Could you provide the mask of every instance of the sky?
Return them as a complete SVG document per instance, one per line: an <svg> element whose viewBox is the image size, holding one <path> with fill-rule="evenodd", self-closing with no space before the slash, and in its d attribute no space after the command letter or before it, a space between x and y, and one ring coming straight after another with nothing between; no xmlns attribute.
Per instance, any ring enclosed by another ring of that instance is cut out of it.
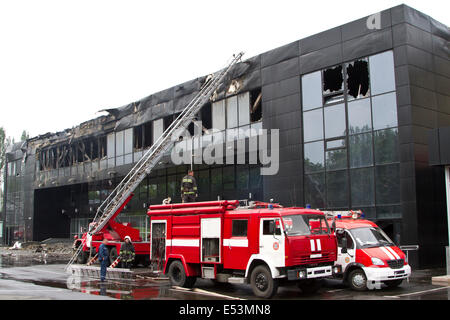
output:
<svg viewBox="0 0 450 320"><path fill-rule="evenodd" d="M119 107L175 85L216 71L223 67L233 54L244 50L246 59L297 40L404 3L449 26L450 1L437 0L315 1L260 0L194 1L150 1L82 0L72 1L50 0L0 0L0 127L4 128L7 135L19 141L23 130L28 131L30 137L71 128L83 122L105 114L101 109Z"/></svg>

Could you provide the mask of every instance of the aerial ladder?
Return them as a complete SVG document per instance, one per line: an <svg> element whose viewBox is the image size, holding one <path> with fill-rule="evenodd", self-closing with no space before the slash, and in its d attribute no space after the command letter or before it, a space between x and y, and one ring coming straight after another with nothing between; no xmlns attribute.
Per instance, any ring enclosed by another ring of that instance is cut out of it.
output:
<svg viewBox="0 0 450 320"><path fill-rule="evenodd" d="M116 214L131 195L134 190L159 162L165 153L170 150L174 143L172 136L177 133L180 129L186 129L217 89L231 71L233 66L240 61L244 53L240 52L231 59L227 66L206 79L206 81L199 92L189 103L178 116L148 150L110 194L99 207L87 233L90 237L102 230L106 225ZM65 268L65 272L74 263L88 237L85 237L82 244L75 251Z"/></svg>

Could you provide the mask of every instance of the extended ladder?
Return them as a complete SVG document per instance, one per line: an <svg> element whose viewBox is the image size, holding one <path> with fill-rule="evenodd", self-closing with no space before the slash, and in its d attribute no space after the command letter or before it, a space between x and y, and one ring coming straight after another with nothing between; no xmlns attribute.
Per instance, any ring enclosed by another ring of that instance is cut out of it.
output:
<svg viewBox="0 0 450 320"><path fill-rule="evenodd" d="M93 222L89 228L88 235L92 235L100 231L114 215L124 202L159 161L164 154L168 151L173 144L172 135L178 130L187 128L189 124L193 121L196 115L206 103L228 74L233 66L242 58L243 52L233 56L230 63L223 69L215 73L203 86L199 92L142 157L99 207L94 218ZM65 270L72 264L80 253L87 237L85 237L68 263Z"/></svg>

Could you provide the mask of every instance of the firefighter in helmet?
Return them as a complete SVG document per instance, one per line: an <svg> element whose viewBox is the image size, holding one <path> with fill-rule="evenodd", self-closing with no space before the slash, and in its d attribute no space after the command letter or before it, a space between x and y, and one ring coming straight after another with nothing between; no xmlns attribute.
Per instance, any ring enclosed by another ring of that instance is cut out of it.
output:
<svg viewBox="0 0 450 320"><path fill-rule="evenodd" d="M122 264L123 267L127 268L131 267L132 263L134 262L135 256L135 249L133 245L129 236L125 236L124 240L126 241L121 245L120 251L120 255Z"/></svg>
<svg viewBox="0 0 450 320"><path fill-rule="evenodd" d="M181 185L181 195L182 201L183 203L190 202L195 202L196 198L198 195L196 180L194 176L194 172L193 170L189 170L187 175L183 177Z"/></svg>

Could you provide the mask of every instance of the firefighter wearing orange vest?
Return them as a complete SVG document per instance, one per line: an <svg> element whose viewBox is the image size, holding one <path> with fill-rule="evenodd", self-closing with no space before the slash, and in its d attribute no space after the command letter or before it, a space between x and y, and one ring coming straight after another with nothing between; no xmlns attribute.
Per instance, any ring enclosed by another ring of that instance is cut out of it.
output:
<svg viewBox="0 0 450 320"><path fill-rule="evenodd" d="M198 195L196 180L194 177L194 172L193 170L189 170L187 175L183 177L181 185L181 195L182 201L183 203L190 202L195 202L196 198Z"/></svg>

